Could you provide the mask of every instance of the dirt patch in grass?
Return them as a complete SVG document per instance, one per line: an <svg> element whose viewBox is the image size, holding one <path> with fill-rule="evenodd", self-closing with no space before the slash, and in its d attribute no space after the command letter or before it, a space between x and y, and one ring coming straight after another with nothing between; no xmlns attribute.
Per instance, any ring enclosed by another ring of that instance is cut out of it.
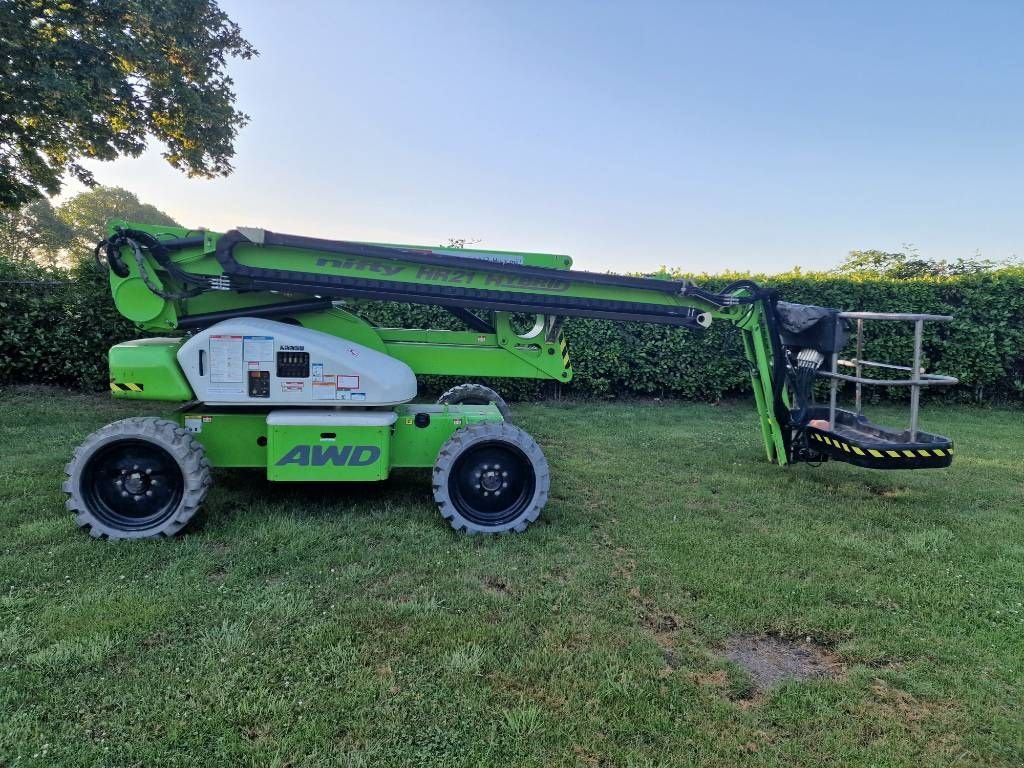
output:
<svg viewBox="0 0 1024 768"><path fill-rule="evenodd" d="M917 698L907 692L893 686L881 679L876 678L871 686L871 690L874 700L883 708L903 722L912 726L924 720L949 717L953 713L953 709L948 702L940 701L925 701Z"/></svg>
<svg viewBox="0 0 1024 768"><path fill-rule="evenodd" d="M871 494L883 498L897 498L909 496L911 493L911 489L904 486L899 486L877 485L869 482L867 488Z"/></svg>
<svg viewBox="0 0 1024 768"><path fill-rule="evenodd" d="M748 672L755 689L755 695L785 682L824 678L843 678L847 668L830 650L808 638L800 639L791 639L775 635L765 634L736 636L727 640L723 648L723 656Z"/></svg>
<svg viewBox="0 0 1024 768"><path fill-rule="evenodd" d="M510 588L507 582L497 577L486 575L481 581L483 587L486 592L503 596L507 596L510 592Z"/></svg>
<svg viewBox="0 0 1024 768"><path fill-rule="evenodd" d="M634 587L629 591L629 596L636 606L638 614L639 623L649 632L657 645L667 666L674 669L680 665L679 655L676 650L679 634L683 626L681 618L674 614L662 611L650 600L643 597L638 588Z"/></svg>

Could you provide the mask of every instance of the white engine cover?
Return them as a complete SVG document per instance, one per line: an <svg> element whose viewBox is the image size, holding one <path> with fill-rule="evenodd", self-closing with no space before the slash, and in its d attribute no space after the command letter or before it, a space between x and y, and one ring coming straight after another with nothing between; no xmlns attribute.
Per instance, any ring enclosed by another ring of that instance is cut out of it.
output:
<svg viewBox="0 0 1024 768"><path fill-rule="evenodd" d="M236 318L218 323L192 337L178 350L177 359L197 398L204 403L220 405L270 405L351 406L360 407L393 405L410 401L416 396L417 382L412 370L403 362L359 344L318 331L261 318Z"/></svg>

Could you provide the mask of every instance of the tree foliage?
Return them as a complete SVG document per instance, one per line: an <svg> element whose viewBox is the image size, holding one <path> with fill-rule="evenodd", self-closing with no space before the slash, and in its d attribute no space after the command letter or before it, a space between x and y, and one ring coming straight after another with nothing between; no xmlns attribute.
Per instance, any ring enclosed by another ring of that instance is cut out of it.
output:
<svg viewBox="0 0 1024 768"><path fill-rule="evenodd" d="M836 270L841 274L856 275L861 274L874 275L895 279L902 279L922 277L946 277L992 271L1012 264L1012 260L1002 262L982 258L978 253L973 257L961 257L952 262L945 260L922 257L913 246L907 245L903 251L891 252L876 250L853 250Z"/></svg>
<svg viewBox="0 0 1024 768"><path fill-rule="evenodd" d="M99 186L70 198L55 209L47 198L33 201L13 210L0 210L0 254L10 260L33 260L39 263L52 265L62 260L75 264L91 253L93 246L105 236L107 222L112 219L123 219L137 223L177 225L173 218L153 205L142 203L135 194L122 188Z"/></svg>
<svg viewBox="0 0 1024 768"><path fill-rule="evenodd" d="M48 199L42 198L28 203L17 209L9 210L0 209L0 253L12 258L33 259L43 264L56 264L62 251L72 239L72 228L62 220Z"/></svg>
<svg viewBox="0 0 1024 768"><path fill-rule="evenodd" d="M105 237L107 223L112 219L122 219L141 224L178 225L174 218L152 205L141 202L135 194L122 188L99 186L93 189L74 196L58 207L57 212L60 219L74 234L69 244L77 251L91 251L97 242Z"/></svg>
<svg viewBox="0 0 1024 768"><path fill-rule="evenodd" d="M248 59L257 52L214 0L7 0L0 4L0 208L18 208L26 202L59 192L65 173L92 187L95 178L81 162L87 159L109 160L121 155L137 156L145 149L147 136L153 135L165 145L164 157L174 167L194 176L211 177L230 173L235 136L248 117L234 107L235 93L225 65L230 57Z"/></svg>

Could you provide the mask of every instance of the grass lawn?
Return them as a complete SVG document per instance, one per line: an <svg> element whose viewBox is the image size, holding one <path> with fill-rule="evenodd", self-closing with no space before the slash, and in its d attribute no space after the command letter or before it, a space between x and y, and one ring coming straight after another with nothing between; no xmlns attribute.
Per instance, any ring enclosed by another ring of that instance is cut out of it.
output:
<svg viewBox="0 0 1024 768"><path fill-rule="evenodd" d="M521 537L475 538L453 534L436 514L425 473L407 473L379 485L272 485L255 472L218 472L200 526L179 540L122 544L97 541L74 529L59 489L69 452L90 430L142 410L101 397L16 388L0 394L0 764L54 766L254 765L635 766L835 765L874 766L1022 765L1024 750L1024 411L926 407L924 427L955 436L958 456L951 470L883 473L837 464L780 469L764 462L752 405L553 403L515 407L517 421L537 438L552 464L552 496L542 521ZM838 677L786 683L759 693L747 673L721 656L731 637L766 634L817 641L843 666Z"/></svg>

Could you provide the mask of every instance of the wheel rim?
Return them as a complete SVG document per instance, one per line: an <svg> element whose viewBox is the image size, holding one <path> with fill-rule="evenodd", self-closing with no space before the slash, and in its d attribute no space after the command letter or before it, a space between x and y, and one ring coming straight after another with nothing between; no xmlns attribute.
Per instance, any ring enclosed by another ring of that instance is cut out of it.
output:
<svg viewBox="0 0 1024 768"><path fill-rule="evenodd" d="M108 444L92 455L84 466L81 479L82 496L90 511L103 523L119 530L137 530L149 528L164 522L173 515L181 500L184 488L183 474L176 460L163 448L147 441L135 439L127 439Z"/></svg>
<svg viewBox="0 0 1024 768"><path fill-rule="evenodd" d="M499 526L513 521L527 509L534 494L536 483L534 467L525 453L515 445L498 441L489 441L473 445L462 453L453 465L449 480L449 494L459 512L469 521L482 526Z"/></svg>

